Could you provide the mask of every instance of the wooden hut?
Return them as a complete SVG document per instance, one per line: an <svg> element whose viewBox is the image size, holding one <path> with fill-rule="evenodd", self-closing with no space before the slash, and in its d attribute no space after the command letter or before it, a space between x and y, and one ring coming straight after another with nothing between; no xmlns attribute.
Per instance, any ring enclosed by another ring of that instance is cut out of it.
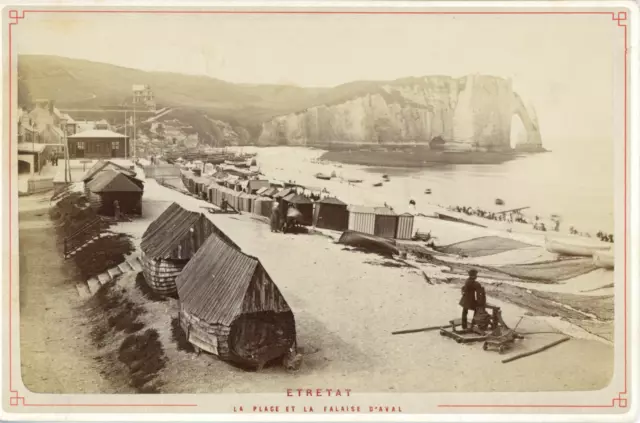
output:
<svg viewBox="0 0 640 423"><path fill-rule="evenodd" d="M374 235L386 238L395 238L396 234L398 218L396 213L388 207L374 207L375 218L374 231Z"/></svg>
<svg viewBox="0 0 640 423"><path fill-rule="evenodd" d="M397 217L397 222L396 239L400 239L407 240L412 239L413 235L414 219L414 215L407 213L403 213Z"/></svg>
<svg viewBox="0 0 640 423"><path fill-rule="evenodd" d="M101 171L86 184L90 206L95 209L97 214L105 216L115 216L116 200L121 213L127 215L142 215L142 205L143 185L142 181L133 178L121 172L110 169Z"/></svg>
<svg viewBox="0 0 640 423"><path fill-rule="evenodd" d="M372 235L375 235L375 211L372 207L356 206L348 206L349 217L348 224L348 229L354 231Z"/></svg>
<svg viewBox="0 0 640 423"><path fill-rule="evenodd" d="M348 228L349 213L347 209L347 204L333 197L327 197L315 202L313 223L315 227L343 231Z"/></svg>
<svg viewBox="0 0 640 423"><path fill-rule="evenodd" d="M175 278L212 233L216 233L227 242L237 248L204 214L183 209L178 203L173 203L154 221L150 225L144 233L141 242L141 256L143 271L147 284L156 292L162 295L169 296L176 294Z"/></svg>
<svg viewBox="0 0 640 423"><path fill-rule="evenodd" d="M295 321L292 311L276 285L258 259L247 255L232 247L217 236L211 235L176 279L179 302L179 321L190 343L200 349L243 367L260 368L269 362L285 356L295 347L296 341Z"/></svg>
<svg viewBox="0 0 640 423"><path fill-rule="evenodd" d="M125 167L113 162L106 160L97 160L85 173L82 178L82 182L84 183L84 189L85 195L89 196L88 184L101 172L108 170L112 170L119 171L130 177L135 178L136 174L134 170Z"/></svg>
<svg viewBox="0 0 640 423"><path fill-rule="evenodd" d="M247 180L247 185L245 188L245 192L248 194L257 194L257 192L261 189L266 188L264 189L269 188L269 181L267 180L249 180L248 182Z"/></svg>
<svg viewBox="0 0 640 423"><path fill-rule="evenodd" d="M303 225L311 226L313 222L313 202L308 198L302 195L292 193L283 198L282 201L284 204L285 213L291 207L295 207L302 215L302 219L298 222Z"/></svg>

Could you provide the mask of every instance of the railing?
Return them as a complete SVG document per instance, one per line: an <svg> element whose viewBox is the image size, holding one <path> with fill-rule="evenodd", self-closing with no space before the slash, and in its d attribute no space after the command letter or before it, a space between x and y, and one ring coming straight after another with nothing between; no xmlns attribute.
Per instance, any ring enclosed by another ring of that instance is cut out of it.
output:
<svg viewBox="0 0 640 423"><path fill-rule="evenodd" d="M100 234L100 226L102 222L102 218L97 217L77 230L72 234L64 238L64 257L69 258L72 253ZM97 226L98 231L91 230Z"/></svg>

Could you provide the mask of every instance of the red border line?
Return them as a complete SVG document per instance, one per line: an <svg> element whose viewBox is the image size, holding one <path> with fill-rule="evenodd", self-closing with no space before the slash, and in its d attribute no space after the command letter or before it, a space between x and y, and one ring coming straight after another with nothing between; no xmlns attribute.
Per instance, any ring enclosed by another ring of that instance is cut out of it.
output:
<svg viewBox="0 0 640 423"><path fill-rule="evenodd" d="M10 191L9 204L9 257L12 257L13 227L12 223L13 213L12 173L13 95L12 88L13 74L12 28L19 23L19 19L24 19L26 13L94 13L117 14L181 14L185 15L196 14L241 15L609 15L619 26L624 28L624 178L624 268L623 272L624 278L624 390L611 400L610 404L596 405L560 404L439 404L439 408L607 408L616 407L625 408L629 405L626 396L628 392L627 376L628 372L628 343L627 274L628 240L627 236L628 222L628 185L627 181L628 165L628 47L627 12L575 11L407 11L302 11L270 10L259 11L221 10L214 11L200 10L126 10L108 9L82 10L76 9L68 10L24 9L19 12L15 10L9 10L9 18L15 20L9 23L8 48L9 58L9 162L8 166ZM195 407L199 404L168 404L164 403L140 404L31 404L13 388L12 349L12 301L13 273L12 260L9 261L9 367L10 406L53 407Z"/></svg>

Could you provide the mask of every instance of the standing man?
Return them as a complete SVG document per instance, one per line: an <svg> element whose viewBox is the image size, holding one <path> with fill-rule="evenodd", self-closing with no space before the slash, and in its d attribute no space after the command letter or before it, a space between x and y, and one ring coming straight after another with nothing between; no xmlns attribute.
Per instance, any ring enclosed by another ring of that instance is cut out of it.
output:
<svg viewBox="0 0 640 423"><path fill-rule="evenodd" d="M459 304L462 308L462 328L467 330L468 314L468 310L473 310L475 316L475 311L478 305L478 301L476 297L477 292L483 289L477 280L477 270L471 269L468 273L469 276L461 290L462 295Z"/></svg>

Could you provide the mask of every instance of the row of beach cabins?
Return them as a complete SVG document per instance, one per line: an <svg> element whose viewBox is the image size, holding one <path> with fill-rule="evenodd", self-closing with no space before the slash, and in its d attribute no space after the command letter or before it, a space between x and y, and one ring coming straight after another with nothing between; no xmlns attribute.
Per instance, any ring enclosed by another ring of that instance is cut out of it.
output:
<svg viewBox="0 0 640 423"><path fill-rule="evenodd" d="M294 369L300 366L301 356L297 354L295 318L292 310L271 277L258 259L245 253L203 213L191 211L174 202L146 228L141 240L140 257L145 282L158 296L178 298L178 320L187 340L199 351L205 351L245 369L260 369L267 364L281 359L285 367ZM121 215L134 217L142 214L142 201L144 182L136 177L135 167L128 163L121 164L110 160L99 160L92 165L82 177L84 193L93 209L102 217ZM65 256L68 243L65 238ZM80 243L89 242L83 238Z"/></svg>
<svg viewBox="0 0 640 423"><path fill-rule="evenodd" d="M293 206L302 214L299 224L337 231L350 230L379 237L404 240L412 239L414 230L414 216L408 213L398 214L388 207L368 207L353 205L348 205L335 197L327 196L322 192L313 193L308 189L299 185L274 184L267 180L243 180L234 175L218 172L209 177L196 175L189 171L181 171L182 182L189 192L219 207L225 202L235 210L269 218L275 205L284 204L285 208Z"/></svg>

